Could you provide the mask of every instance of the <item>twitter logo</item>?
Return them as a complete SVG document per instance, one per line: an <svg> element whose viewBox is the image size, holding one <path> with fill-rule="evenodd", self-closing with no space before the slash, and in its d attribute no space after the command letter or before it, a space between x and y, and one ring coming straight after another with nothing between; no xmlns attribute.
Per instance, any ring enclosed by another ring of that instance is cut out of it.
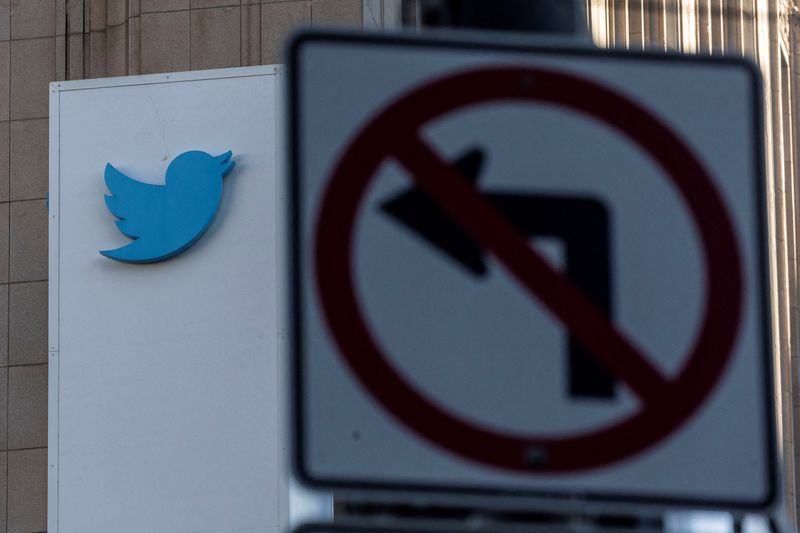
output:
<svg viewBox="0 0 800 533"><path fill-rule="evenodd" d="M220 204L224 178L235 165L230 151L216 157L201 151L187 151L177 156L168 166L164 186L140 182L127 176L108 163L105 169L105 184L112 195L105 195L105 202L110 212L117 218L116 225L124 235L135 240L125 246L116 249L100 251L106 257L128 263L151 263L165 260L182 252L191 246L201 237L211 224Z"/></svg>

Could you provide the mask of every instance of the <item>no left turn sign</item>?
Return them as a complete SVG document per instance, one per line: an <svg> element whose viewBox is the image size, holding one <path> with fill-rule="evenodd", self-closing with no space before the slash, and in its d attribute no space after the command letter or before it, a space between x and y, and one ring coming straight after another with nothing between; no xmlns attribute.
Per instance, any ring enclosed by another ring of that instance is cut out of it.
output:
<svg viewBox="0 0 800 533"><path fill-rule="evenodd" d="M684 144L644 109L588 80L537 68L486 68L458 73L425 85L384 110L353 140L332 175L321 204L315 246L316 275L321 303L341 355L375 399L420 435L453 452L489 464L517 470L555 471L587 468L623 458L664 437L693 412L712 389L727 363L740 320L742 287L739 253L729 216L709 175ZM351 278L352 236L359 203L379 164L387 157L397 157L422 190L502 264L529 294L540 301L568 328L612 374L632 388L646 406L633 417L600 431L568 438L518 437L488 431L450 415L420 394L391 367L362 316ZM702 237L709 287L701 334L677 380L666 380L641 352L585 296L534 251L512 223L490 205L417 134L425 123L462 107L502 100L516 100L553 103L592 116L630 137L662 165L668 178L690 207Z"/></svg>
<svg viewBox="0 0 800 533"><path fill-rule="evenodd" d="M631 500L759 507L771 501L775 477L771 438L770 383L758 193L760 172L758 89L753 71L742 64L601 52L318 35L311 34L294 42L291 86L294 308L292 313L296 379L297 469L305 481L328 486L558 494L623 495ZM725 127L729 151L721 154L713 133ZM700 463L719 479L694 475ZM742 443L734 420L751 429ZM515 386L521 368L530 372L527 382ZM499 337L510 323L525 325ZM697 132L698 114L709 125ZM725 105L704 102L712 94ZM665 316L649 311L662 305Z"/></svg>

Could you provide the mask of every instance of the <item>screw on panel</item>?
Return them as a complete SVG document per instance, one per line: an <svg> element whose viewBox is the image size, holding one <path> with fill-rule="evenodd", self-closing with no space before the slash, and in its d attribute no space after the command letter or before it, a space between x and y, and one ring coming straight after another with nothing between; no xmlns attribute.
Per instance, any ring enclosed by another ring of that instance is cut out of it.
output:
<svg viewBox="0 0 800 533"><path fill-rule="evenodd" d="M549 460L548 452L545 448L538 446L533 446L525 449L524 461L526 465L531 468L539 468L546 465Z"/></svg>

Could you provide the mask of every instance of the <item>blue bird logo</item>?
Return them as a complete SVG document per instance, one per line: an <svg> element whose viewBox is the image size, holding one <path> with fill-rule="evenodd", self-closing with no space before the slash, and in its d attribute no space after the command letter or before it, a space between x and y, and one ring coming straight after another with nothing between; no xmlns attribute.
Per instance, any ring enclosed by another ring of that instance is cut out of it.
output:
<svg viewBox="0 0 800 533"><path fill-rule="evenodd" d="M127 176L108 163L105 169L105 184L112 195L105 195L105 202L110 212L120 220L115 221L120 231L134 241L118 249L99 251L102 255L115 260L131 263L149 263L161 261L176 255L189 248L201 237L211 224L220 204L224 178L235 165L230 151L215 157L201 151L188 151L176 157L168 166L164 186L140 182Z"/></svg>

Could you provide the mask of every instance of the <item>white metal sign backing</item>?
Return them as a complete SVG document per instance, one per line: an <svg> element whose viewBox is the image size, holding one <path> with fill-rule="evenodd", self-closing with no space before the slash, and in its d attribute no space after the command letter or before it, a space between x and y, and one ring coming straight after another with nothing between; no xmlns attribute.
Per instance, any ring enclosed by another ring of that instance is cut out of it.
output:
<svg viewBox="0 0 800 533"><path fill-rule="evenodd" d="M276 533L289 527L289 482L284 459L283 363L279 333L283 323L278 308L277 188L281 73L275 66L52 83L50 90L50 302L48 531L55 533L98 531L242 531ZM230 155L212 158L231 149L237 169L226 176L217 214L208 234L189 251L157 264L122 263L103 256L99 252L158 238L167 222L181 223L178 217L151 218L161 205L173 208L184 203L165 190L189 162L184 194L196 205L203 177L221 181L221 172L232 167ZM209 169L190 167L199 157Z"/></svg>

